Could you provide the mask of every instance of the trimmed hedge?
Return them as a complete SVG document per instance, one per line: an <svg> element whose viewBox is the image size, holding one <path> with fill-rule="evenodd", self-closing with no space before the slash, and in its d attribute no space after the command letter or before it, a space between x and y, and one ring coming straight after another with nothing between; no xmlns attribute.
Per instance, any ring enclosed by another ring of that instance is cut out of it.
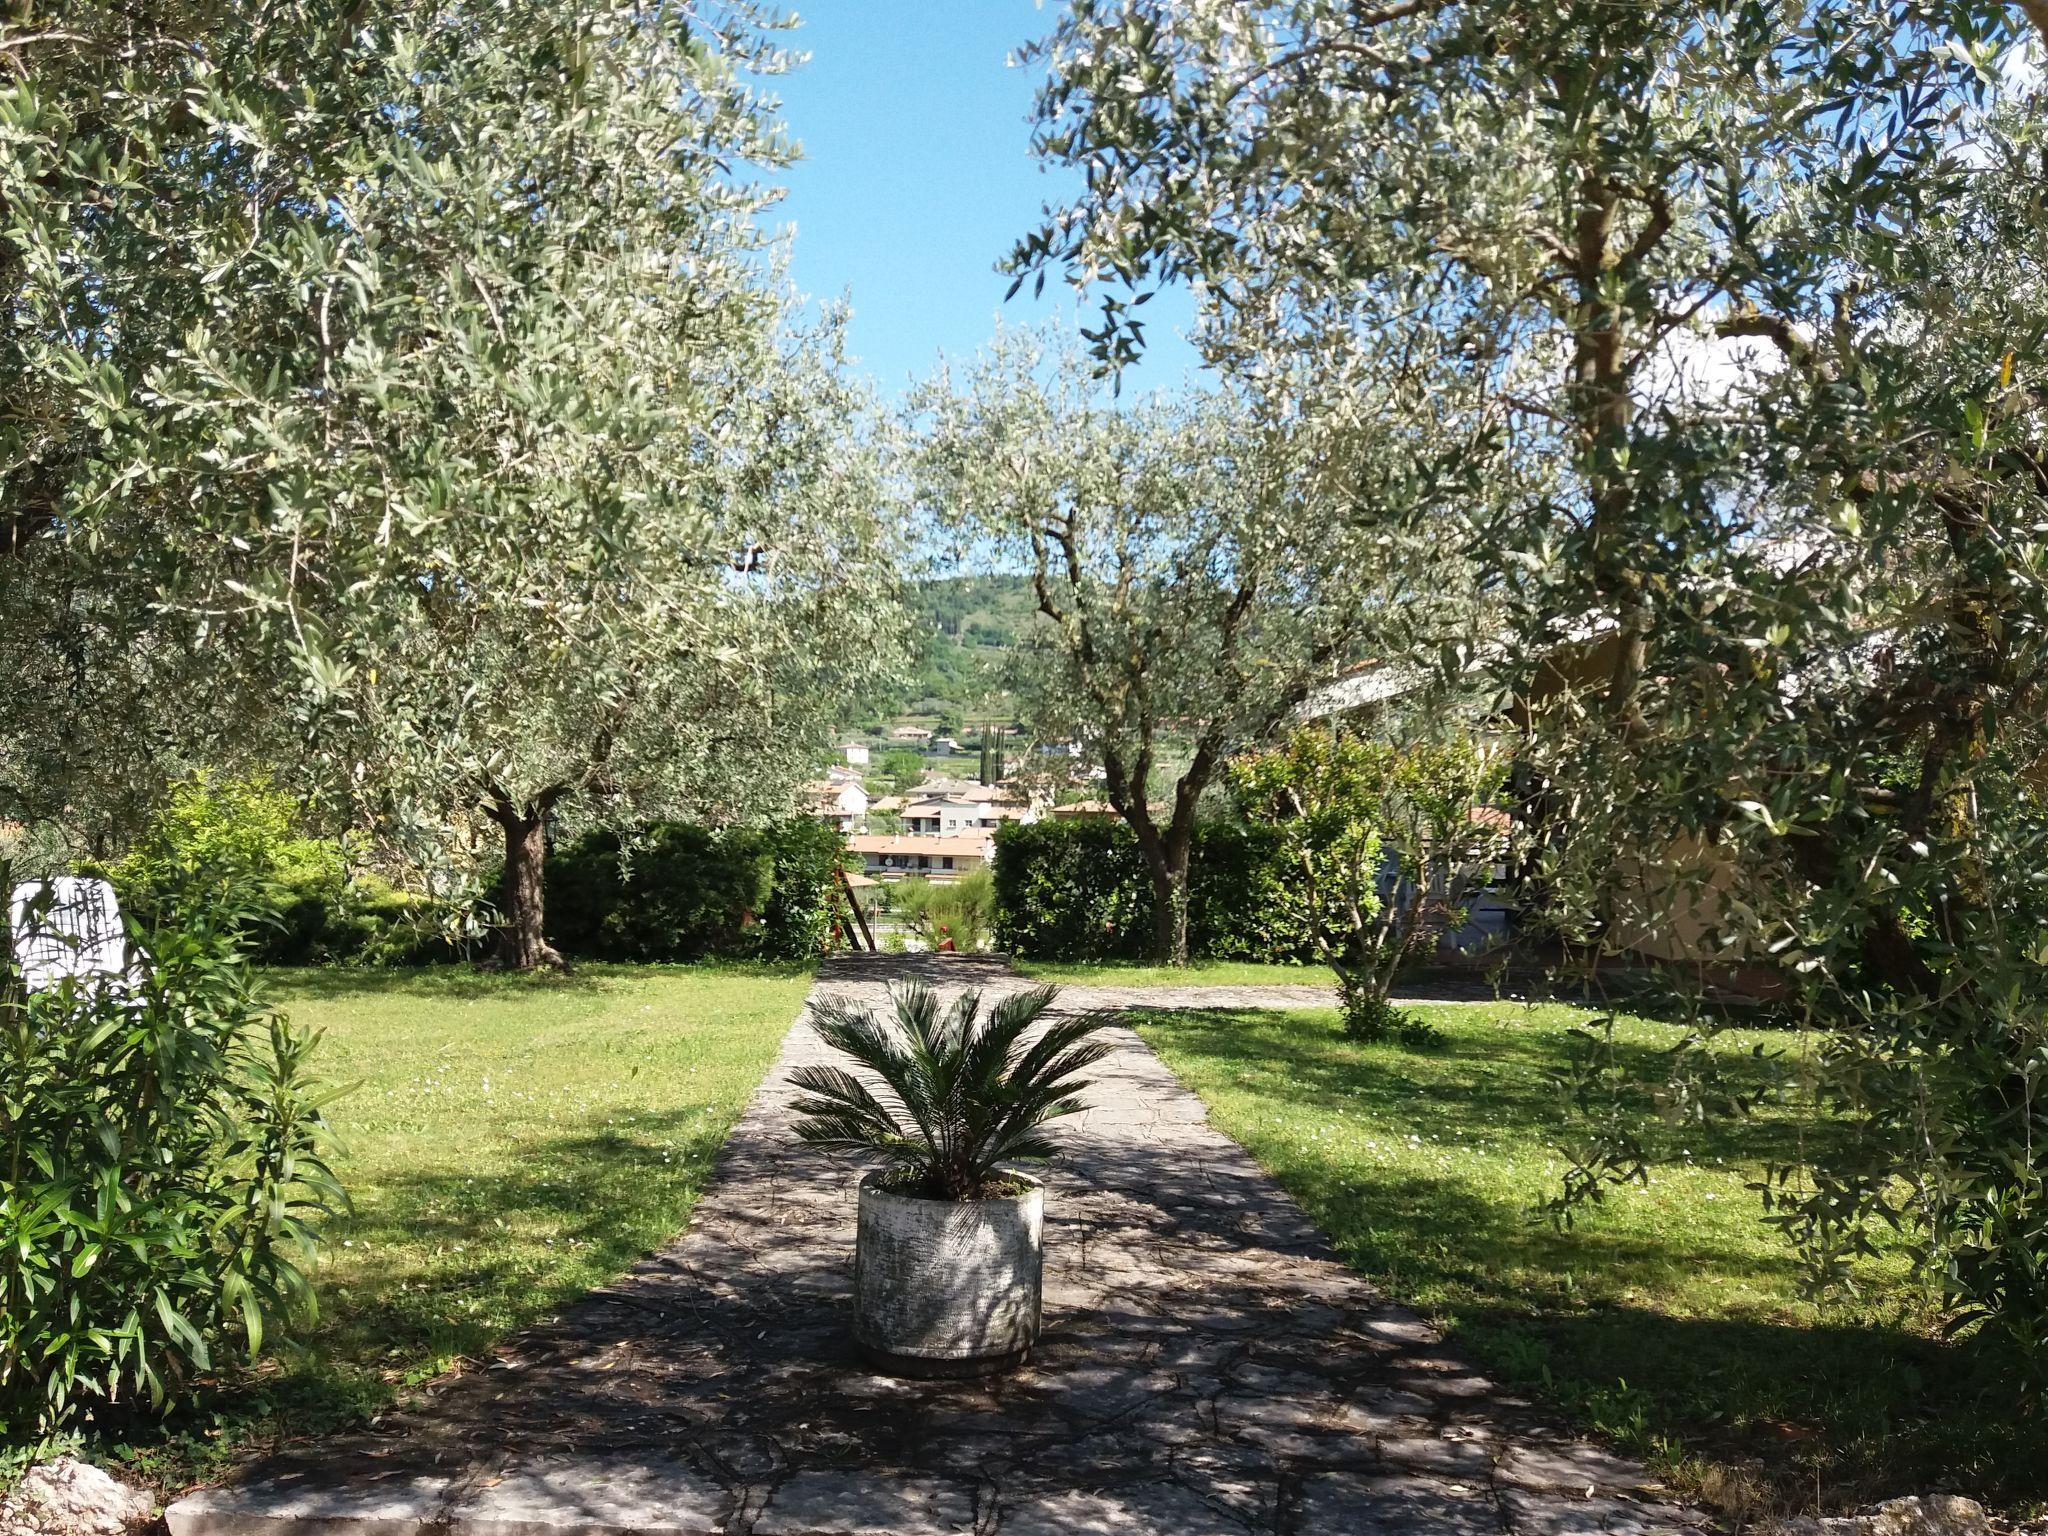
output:
<svg viewBox="0 0 2048 1536"><path fill-rule="evenodd" d="M1140 960L1150 945L1154 906L1150 879L1134 833L1120 819L1094 816L1003 824L995 836L995 945L1021 958L1055 961ZM1276 896L1290 872L1281 838L1272 831L1222 820L1199 824L1190 857L1189 938L1193 958L1304 962L1313 956L1309 935Z"/></svg>
<svg viewBox="0 0 2048 1536"><path fill-rule="evenodd" d="M686 823L657 823L629 841L611 831L594 831L552 854L546 866L547 931L552 942L569 958L665 963L718 958L803 961L825 948L836 905L835 874L845 846L836 828L809 818L792 818L763 827L714 831Z"/></svg>

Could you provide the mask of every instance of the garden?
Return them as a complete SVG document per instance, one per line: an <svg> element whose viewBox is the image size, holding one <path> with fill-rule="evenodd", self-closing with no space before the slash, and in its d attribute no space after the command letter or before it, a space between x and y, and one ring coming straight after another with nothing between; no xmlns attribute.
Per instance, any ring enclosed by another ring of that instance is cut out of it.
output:
<svg viewBox="0 0 2048 1536"><path fill-rule="evenodd" d="M175 1536L264 1530L267 1457L326 1454L352 1499L362 1457L427 1457L418 1530L561 1527L569 1515L493 1506L554 1485L531 1446L578 1458L567 1481L646 1495L591 1530L694 1509L707 1529L814 1531L872 1496L868 1528L1391 1528L1644 1531L1673 1520L1640 1486L1738 1525L1864 1510L1891 1494L1968 1494L2017 1519L2048 1505L2048 7L2040 0L1777 0L1628 7L1605 0L1070 0L992 77L902 52L960 44L989 14L847 6L812 33L753 0L293 0L0 5L0 890L0 1507L101 1465L181 1501ZM1000 96L1022 82L999 144L921 202L896 152L830 157L895 104L969 121ZM834 251L823 181L894 170ZM961 1447L986 1430L1045 1449L973 1483ZM838 267L909 286L895 310L838 292ZM793 105L824 80L817 176ZM874 364L878 312L924 362ZM832 28L887 13L869 56ZM1000 166L1052 173L1021 205ZM1004 303L1027 323L946 329Z"/></svg>

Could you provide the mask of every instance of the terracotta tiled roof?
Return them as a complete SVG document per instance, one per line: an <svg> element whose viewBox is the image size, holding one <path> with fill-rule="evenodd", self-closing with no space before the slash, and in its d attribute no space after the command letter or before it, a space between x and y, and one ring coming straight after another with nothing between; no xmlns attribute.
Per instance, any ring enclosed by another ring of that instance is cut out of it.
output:
<svg viewBox="0 0 2048 1536"><path fill-rule="evenodd" d="M987 857L990 842L985 834L954 836L910 835L854 835L847 840L850 849L859 854Z"/></svg>

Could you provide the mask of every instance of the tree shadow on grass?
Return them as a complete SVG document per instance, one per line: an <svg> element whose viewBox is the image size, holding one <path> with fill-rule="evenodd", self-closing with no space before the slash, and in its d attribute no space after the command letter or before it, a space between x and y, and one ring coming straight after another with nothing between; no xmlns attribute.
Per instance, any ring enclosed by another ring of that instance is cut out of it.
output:
<svg viewBox="0 0 2048 1536"><path fill-rule="evenodd" d="M273 1358L252 1369L227 1371L195 1381L167 1420L117 1418L104 1424L114 1455L168 1486L183 1486L218 1465L304 1437L319 1437L365 1420L407 1386L458 1358L479 1356L504 1336L553 1315L668 1242L687 1224L689 1210L709 1182L731 1125L726 1117L680 1112L637 1117L629 1130L603 1125L601 1117L528 1147L517 1167L484 1175L434 1169L386 1176L365 1210L336 1224L327 1254L332 1261L348 1240L346 1280L329 1265L314 1271L321 1315L310 1330L276 1341ZM543 1228L556 1238L552 1249L533 1234Z"/></svg>
<svg viewBox="0 0 2048 1536"><path fill-rule="evenodd" d="M349 1234L365 1251L350 1264L346 1295L319 1340L324 1350L347 1357L476 1354L502 1334L563 1306L592 1284L617 1273L669 1240L687 1223L687 1212L710 1179L730 1126L727 1118L691 1112L638 1116L629 1130L597 1123L533 1144L513 1169L487 1174L425 1170L385 1177L371 1220L350 1223ZM438 1255L430 1276L418 1275L418 1254L423 1247ZM552 1249L532 1233L544 1229L553 1239Z"/></svg>
<svg viewBox="0 0 2048 1536"><path fill-rule="evenodd" d="M1379 1158L1350 1139L1306 1137L1297 1133L1263 1138L1256 1149L1352 1266L1435 1314L1490 1371L1555 1403L1643 1456L1675 1451L1754 1468L1793 1505L1821 1498L1833 1508L1899 1493L1949 1487L2010 1501L2048 1498L2048 1435L2039 1416L2015 1412L2023 1398L1990 1341L1929 1338L1901 1295L1826 1309L1796 1301L1801 1270L1792 1248L1772 1235L1684 1217L1608 1224L1596 1217L1564 1231L1532 1212L1525 1184L1501 1177L1501 1163L1456 1160L1437 1177ZM1459 1030L1443 1053L1419 1054L1346 1042L1331 1018L1217 1011L1157 1013L1140 1026L1221 1089L1268 1096L1312 1125L1366 1127L1377 1140L1413 1131L1455 1149L1461 1132L1540 1167L1545 1143L1563 1129L1560 1099L1544 1078L1563 1058L1558 1028ZM1791 1152L1796 1131L1781 1119L1763 1116L1685 1131L1693 1152L1747 1167ZM1640 1073L1658 1066L1655 1047L1623 1045L1624 1065ZM1753 1306L1700 1304L1702 1287L1756 1296Z"/></svg>
<svg viewBox="0 0 2048 1536"><path fill-rule="evenodd" d="M459 963L413 967L376 968L339 966L268 968L263 974L280 1002L346 1000L367 995L417 997L424 1001L516 1000L566 993L594 993L619 983L672 978L798 980L813 974L809 962L708 960L691 963L628 964L607 962L579 964L569 971L499 972Z"/></svg>
<svg viewBox="0 0 2048 1536"><path fill-rule="evenodd" d="M2048 1499L2048 1428L2039 1415L2017 1411L2023 1399L1993 1346L1977 1338L1947 1343L1895 1328L1817 1320L1803 1327L1762 1319L1675 1317L1645 1307L1606 1305L1565 1313L1504 1304L1454 1304L1446 1318L1456 1339L1503 1379L1557 1403L1639 1455L1667 1449L1752 1470L1793 1508L1815 1501L1839 1510L1910 1492L1955 1489L2000 1505Z"/></svg>
<svg viewBox="0 0 2048 1536"><path fill-rule="evenodd" d="M554 993L598 991L612 977L603 972L580 969L568 972L507 973L487 971L465 963L430 966L381 968L339 966L272 968L263 973L273 999L287 1005L294 1001L342 1001L362 997L414 997L423 1001L509 999Z"/></svg>

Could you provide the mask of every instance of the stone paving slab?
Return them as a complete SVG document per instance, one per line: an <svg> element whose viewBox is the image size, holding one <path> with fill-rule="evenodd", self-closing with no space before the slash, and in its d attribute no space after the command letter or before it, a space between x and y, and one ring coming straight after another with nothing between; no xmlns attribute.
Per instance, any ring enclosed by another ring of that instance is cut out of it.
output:
<svg viewBox="0 0 2048 1536"><path fill-rule="evenodd" d="M170 1536L593 1536L639 1530L679 1536L1048 1536L1055 1532L1174 1536L1380 1532L1426 1536L1639 1536L1703 1525L1700 1515L1652 1502L1643 1469L1559 1432L1342 1265L1302 1211L1227 1137L1134 1032L1119 1028L1048 1182L1045 1334L1029 1367L997 1381L915 1382L876 1375L854 1356L848 1324L856 1169L791 1144L789 1070L825 1051L802 1020L735 1130L688 1233L555 1320L509 1340L493 1358L440 1380L404 1412L171 1506ZM827 964L817 991L882 1003L888 983L912 976L1008 990L1026 985L999 963L975 957L862 957ZM1164 1002L1161 990L1072 988L1066 1006ZM1200 989L1202 1003L1252 1007L1242 993L1297 989Z"/></svg>

